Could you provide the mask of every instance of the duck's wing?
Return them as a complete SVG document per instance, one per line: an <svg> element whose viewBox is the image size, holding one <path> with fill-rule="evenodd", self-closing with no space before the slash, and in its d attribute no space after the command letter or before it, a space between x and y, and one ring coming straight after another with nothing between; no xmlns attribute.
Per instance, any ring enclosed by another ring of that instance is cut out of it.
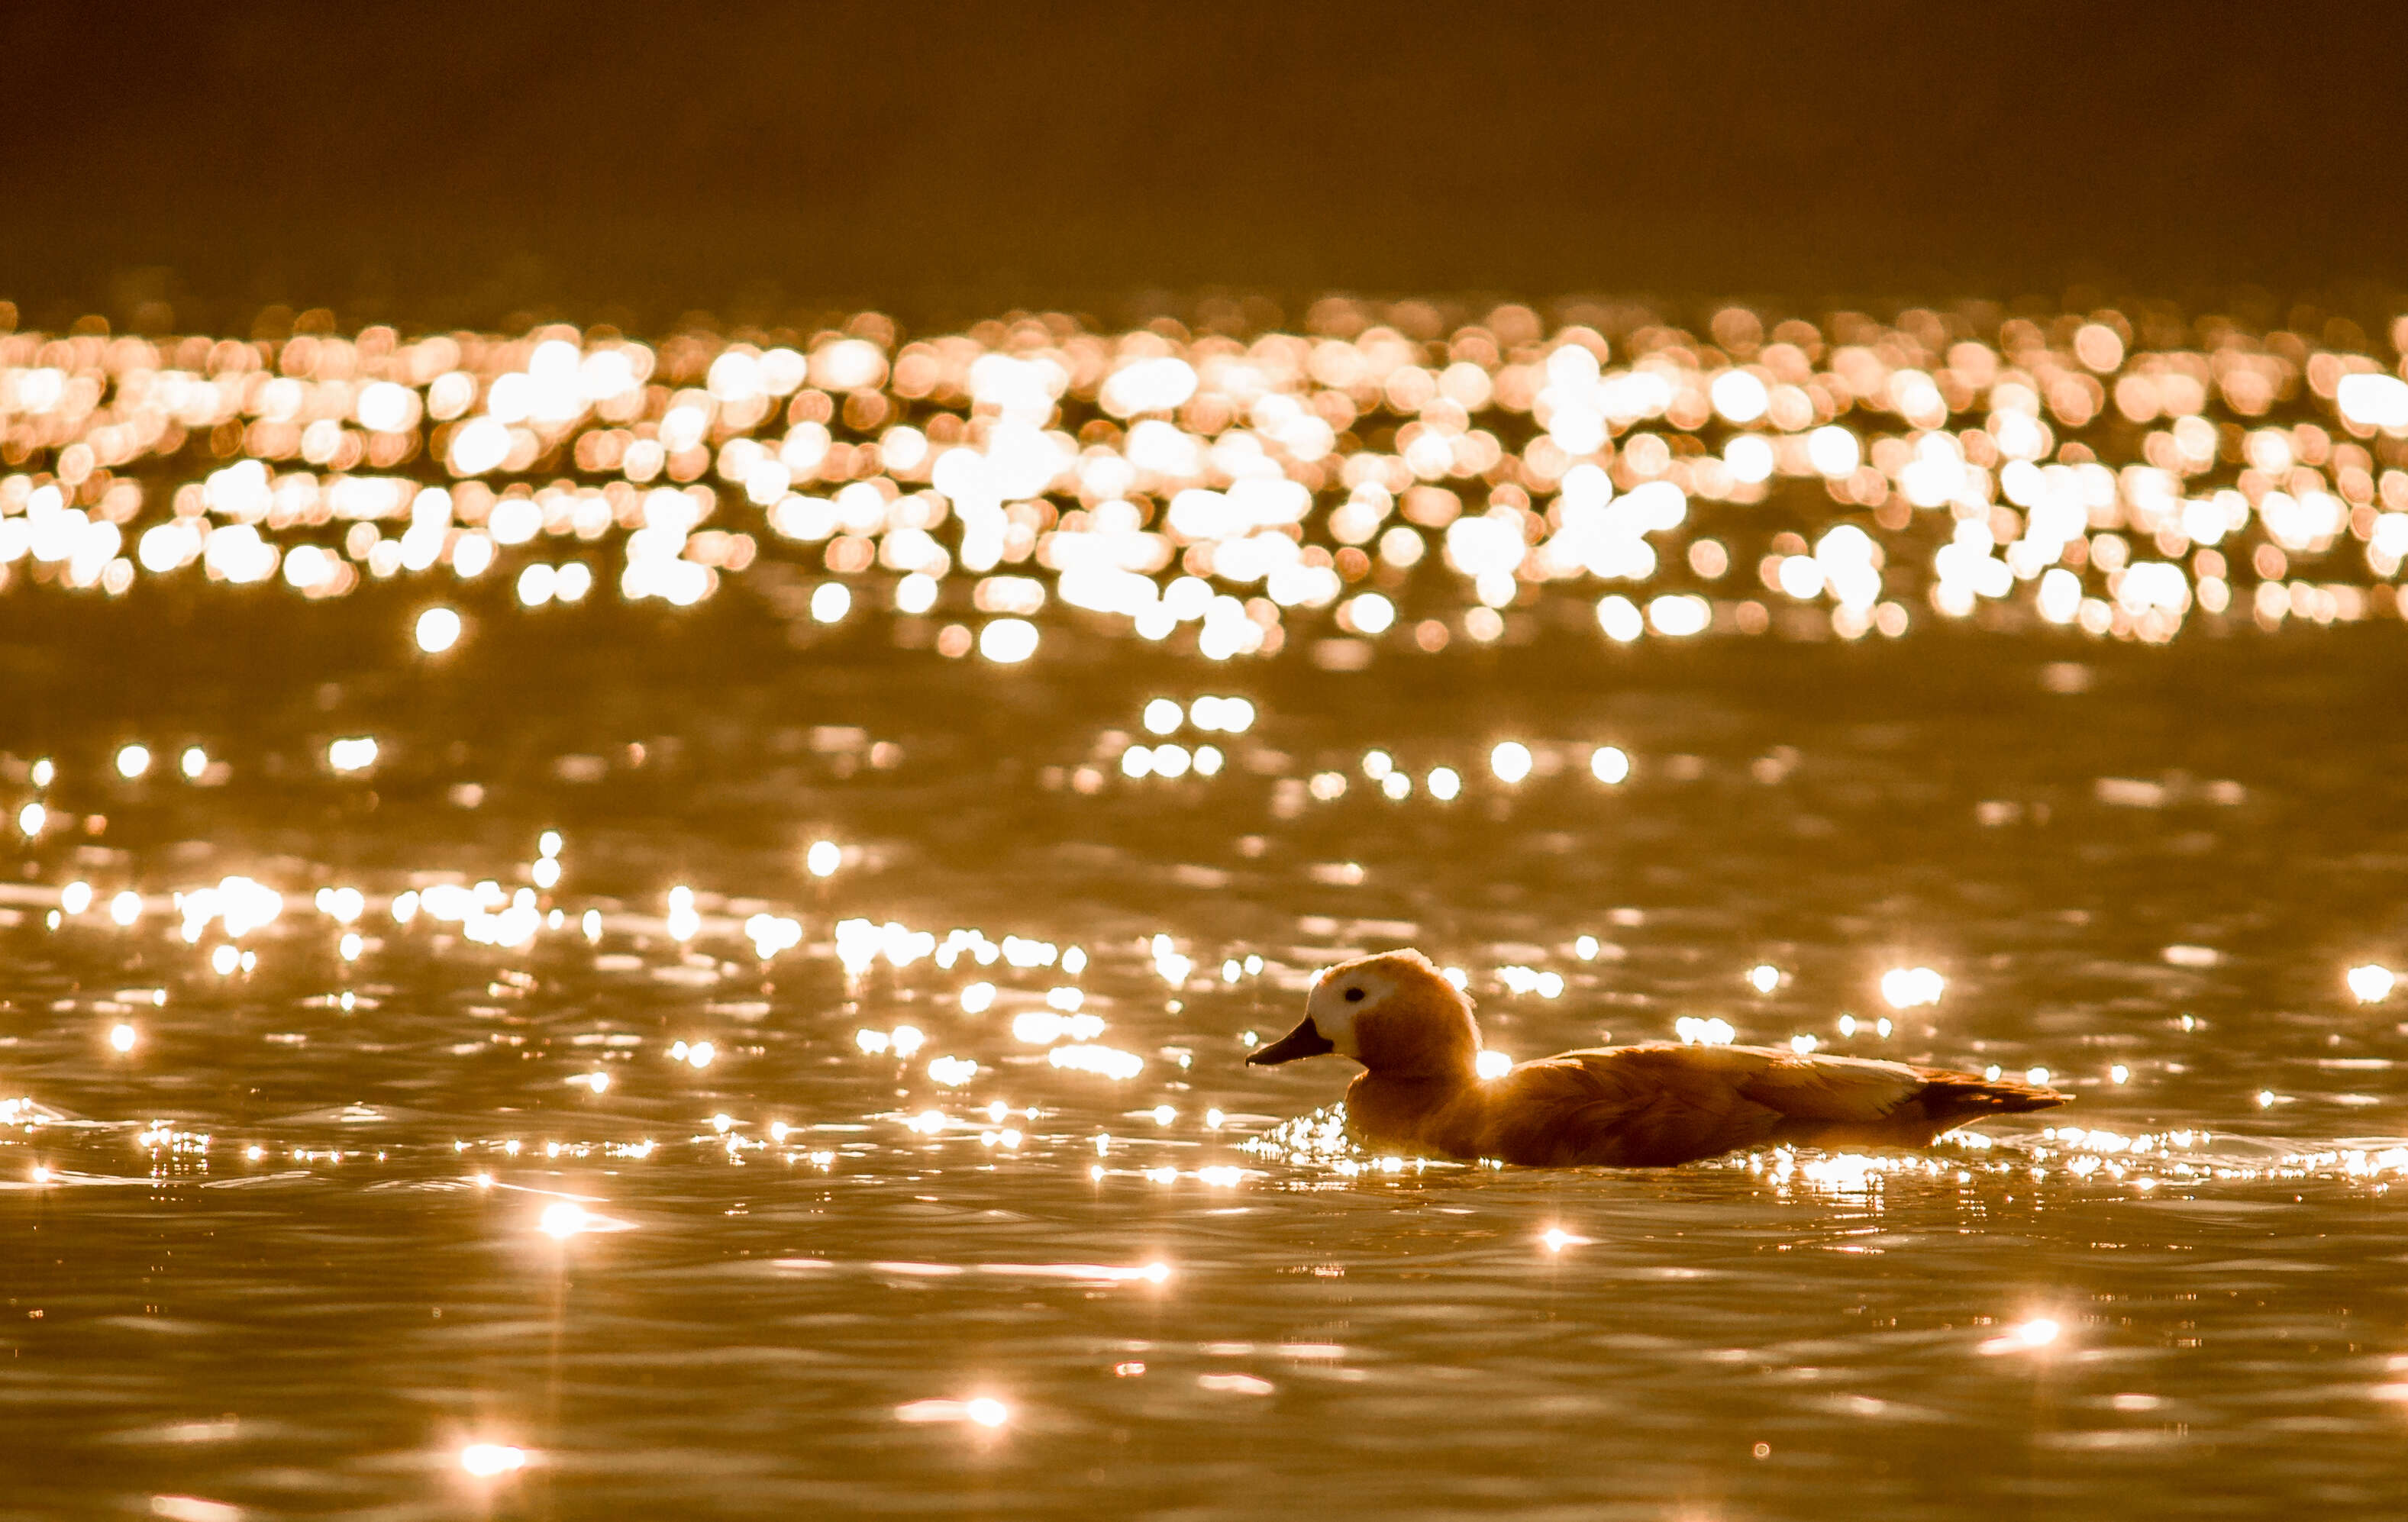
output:
<svg viewBox="0 0 2408 1522"><path fill-rule="evenodd" d="M1948 1070L1847 1057L1800 1054L1777 1048L1734 1048L1742 1055L1732 1060L1740 1093L1750 1102L1779 1113L1772 1140L1824 1145L1926 1145L1941 1133L1968 1121L1990 1116L2038 1111L2069 1102L2071 1096L2033 1084Z"/></svg>
<svg viewBox="0 0 2408 1522"><path fill-rule="evenodd" d="M1850 1058L1803 1055L1770 1049L1770 1060L1742 1086L1749 1100L1779 1111L1784 1118L1774 1139L1823 1145L1924 1145L1958 1125L1985 1117L2038 1111L2070 1102L2071 1096L2040 1085L1943 1069Z"/></svg>
<svg viewBox="0 0 2408 1522"><path fill-rule="evenodd" d="M1868 1124L1884 1120L1918 1097L1930 1086L1933 1074L1903 1064L1846 1057L1818 1057L1771 1048L1754 1048L1762 1059L1741 1083L1741 1091L1752 1101L1777 1111L1789 1120Z"/></svg>
<svg viewBox="0 0 2408 1522"><path fill-rule="evenodd" d="M1754 1145L1772 1135L1783 1123L1780 1111L1748 1098L1741 1085L1758 1064L1743 1060L1730 1048L1626 1047L1570 1052L1521 1065L1486 1087L1489 1120L1481 1152L1513 1162L1562 1165L1659 1166L1701 1159ZM1683 1059L1691 1050L1715 1054L1704 1060Z"/></svg>
<svg viewBox="0 0 2408 1522"><path fill-rule="evenodd" d="M1493 1093L1485 1154L1517 1161L1645 1166L1697 1159L1769 1142L1836 1146L1920 1146L1957 1125L1987 1116L2046 1109L2068 1102L2069 1096L2037 1086L1939 1069L1855 1058L1807 1055L1782 1048L1651 1044L1570 1052L1515 1068Z"/></svg>

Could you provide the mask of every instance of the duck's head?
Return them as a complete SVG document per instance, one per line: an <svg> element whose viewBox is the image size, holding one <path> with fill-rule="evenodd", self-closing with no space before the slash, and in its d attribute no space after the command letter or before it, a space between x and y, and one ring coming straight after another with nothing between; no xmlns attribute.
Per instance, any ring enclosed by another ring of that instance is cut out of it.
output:
<svg viewBox="0 0 2408 1522"><path fill-rule="evenodd" d="M1346 961L1322 972L1311 989L1304 1019L1282 1039L1250 1055L1249 1065L1272 1065L1332 1052L1357 1060L1373 1072L1402 1075L1467 1076L1474 1071L1482 1039L1468 999L1419 951L1407 949Z"/></svg>

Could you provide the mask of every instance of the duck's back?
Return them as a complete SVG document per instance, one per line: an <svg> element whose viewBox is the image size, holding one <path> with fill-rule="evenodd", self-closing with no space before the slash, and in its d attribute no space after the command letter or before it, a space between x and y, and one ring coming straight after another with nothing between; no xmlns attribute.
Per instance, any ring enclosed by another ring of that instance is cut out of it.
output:
<svg viewBox="0 0 2408 1522"><path fill-rule="evenodd" d="M1684 1162L1762 1144L1840 1145L1924 1145L1948 1129L1981 1116L2048 1108L2068 1098L2051 1090L1958 1073L1850 1058L1806 1056L1783 1048L1648 1045L1569 1052L1519 1066L1453 1102L1441 1131L1446 1150L1532 1165L1654 1166Z"/></svg>

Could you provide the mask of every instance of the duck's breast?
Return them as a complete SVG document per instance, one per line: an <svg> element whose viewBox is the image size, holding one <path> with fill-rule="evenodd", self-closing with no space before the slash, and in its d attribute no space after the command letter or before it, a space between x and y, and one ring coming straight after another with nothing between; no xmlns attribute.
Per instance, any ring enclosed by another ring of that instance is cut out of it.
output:
<svg viewBox="0 0 2408 1522"><path fill-rule="evenodd" d="M1404 1079L1365 1072L1352 1081L1345 1097L1347 1132L1357 1145L1374 1153L1471 1160L1480 1157L1482 1107L1476 1087L1470 1083Z"/></svg>

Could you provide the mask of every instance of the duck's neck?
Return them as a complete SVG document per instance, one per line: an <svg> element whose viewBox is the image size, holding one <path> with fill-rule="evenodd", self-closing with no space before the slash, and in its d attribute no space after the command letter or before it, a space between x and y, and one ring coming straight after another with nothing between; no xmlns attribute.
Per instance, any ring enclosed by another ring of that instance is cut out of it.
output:
<svg viewBox="0 0 2408 1522"><path fill-rule="evenodd" d="M1465 1101L1477 1088L1476 1076L1469 1070L1440 1070L1425 1072L1365 1071L1352 1081L1345 1098L1348 1131L1357 1144L1372 1150L1398 1150L1419 1154L1464 1155L1470 1142L1454 1133L1464 1130Z"/></svg>

